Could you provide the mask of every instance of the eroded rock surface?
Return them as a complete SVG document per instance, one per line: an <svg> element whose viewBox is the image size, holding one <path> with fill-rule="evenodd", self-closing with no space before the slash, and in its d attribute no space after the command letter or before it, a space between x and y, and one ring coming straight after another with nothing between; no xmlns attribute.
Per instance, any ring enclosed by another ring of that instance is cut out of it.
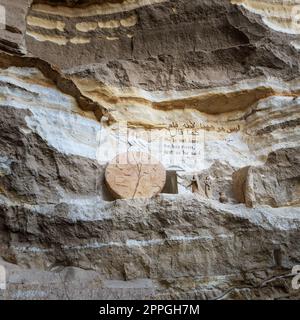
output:
<svg viewBox="0 0 300 320"><path fill-rule="evenodd" d="M103 206L91 199L85 203L73 201L56 205L21 206L16 204L8 204L1 198L1 252L8 268L12 268L11 287L6 293L6 297L14 297L25 298L30 288L35 294L30 298L53 298L56 294L66 298L78 297L79 292L83 292L86 298L107 298L111 297L142 298L177 298L200 299L233 298L251 299L260 298L299 298L299 293L292 290L290 270L299 260L299 208L271 209L247 209L242 205L226 205L215 202L198 200L192 196L165 196L151 200L122 200ZM30 267L23 277L23 285L17 286L22 267ZM96 271L77 272L68 278L74 268ZM36 269L43 270L36 278L31 275ZM94 278L99 279L93 284L91 283ZM82 287L82 281L86 283L86 287ZM13 232L14 238L9 237Z"/></svg>
<svg viewBox="0 0 300 320"><path fill-rule="evenodd" d="M270 154L267 161L263 166L243 168L233 174L234 180L233 184L237 198L240 202L246 203L247 206L251 207L261 205L268 205L274 207L278 207L299 206L300 202L300 152L299 147L295 149L289 149L279 150Z"/></svg>
<svg viewBox="0 0 300 320"><path fill-rule="evenodd" d="M5 28L0 31L0 265L5 266L8 276L7 291L0 291L0 298L9 299L119 299L175 298L198 299L300 299L299 292L291 289L292 267L300 264L300 191L299 187L300 95L299 28L297 24L299 1L203 0L87 0L83 1L25 0L0 0L7 12ZM167 177L175 177L168 185L178 184L169 195L162 194L150 199L114 200L104 182L105 167L116 155L128 151L149 152L163 164L167 171ZM203 193L193 194L192 177L197 177Z"/></svg>

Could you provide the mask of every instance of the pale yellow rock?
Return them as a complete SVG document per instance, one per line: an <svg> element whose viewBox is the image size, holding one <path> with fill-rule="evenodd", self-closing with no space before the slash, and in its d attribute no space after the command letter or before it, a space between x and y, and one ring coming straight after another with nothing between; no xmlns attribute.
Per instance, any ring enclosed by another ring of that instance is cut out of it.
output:
<svg viewBox="0 0 300 320"><path fill-rule="evenodd" d="M65 27L65 23L61 21L57 21L33 16L28 16L27 19L27 23L28 25L42 28L51 30L56 29L63 32Z"/></svg>
<svg viewBox="0 0 300 320"><path fill-rule="evenodd" d="M107 36L106 39L110 41L115 41L120 39L117 37L111 37Z"/></svg>
<svg viewBox="0 0 300 320"><path fill-rule="evenodd" d="M43 4L35 4L31 7L34 11L39 12L55 15L69 17L86 17L100 15L104 15L125 12L137 9L138 8L159 3L167 2L169 0L125 0L120 3L114 3L108 2L101 4L91 5L85 8L71 8L64 6L54 6Z"/></svg>
<svg viewBox="0 0 300 320"><path fill-rule="evenodd" d="M117 20L109 20L105 21L99 21L98 24L99 28L116 28L120 27L120 22Z"/></svg>
<svg viewBox="0 0 300 320"><path fill-rule="evenodd" d="M80 22L82 23L77 23L76 25L76 29L79 31L83 32L87 32L96 30L98 26L98 23L96 22Z"/></svg>
<svg viewBox="0 0 300 320"><path fill-rule="evenodd" d="M71 39L70 40L71 43L74 44L85 44L90 43L91 39L90 41L90 38L82 37L79 36L75 37Z"/></svg>
<svg viewBox="0 0 300 320"><path fill-rule="evenodd" d="M120 22L121 26L126 27L132 27L136 25L138 20L138 19L136 15L131 15L133 16L130 16L126 18L120 20Z"/></svg>
<svg viewBox="0 0 300 320"><path fill-rule="evenodd" d="M38 32L28 30L26 33L29 36L33 37L35 40L43 42L46 41L52 42L59 45L65 45L68 43L68 39L65 36L49 35L42 34Z"/></svg>

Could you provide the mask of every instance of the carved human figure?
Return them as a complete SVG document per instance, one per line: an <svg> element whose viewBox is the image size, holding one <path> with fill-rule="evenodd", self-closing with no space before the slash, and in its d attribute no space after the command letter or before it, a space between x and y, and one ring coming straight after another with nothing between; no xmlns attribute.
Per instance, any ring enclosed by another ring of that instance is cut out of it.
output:
<svg viewBox="0 0 300 320"><path fill-rule="evenodd" d="M211 180L209 176L207 176L204 181L205 189L205 194L207 198L211 198L212 196L211 184Z"/></svg>
<svg viewBox="0 0 300 320"><path fill-rule="evenodd" d="M192 193L196 193L198 191L198 187L197 180L195 176L194 177L193 175L191 184L192 188Z"/></svg>
<svg viewBox="0 0 300 320"><path fill-rule="evenodd" d="M219 196L219 201L222 203L227 203L228 201L228 199L224 192L220 192L219 194L220 198Z"/></svg>

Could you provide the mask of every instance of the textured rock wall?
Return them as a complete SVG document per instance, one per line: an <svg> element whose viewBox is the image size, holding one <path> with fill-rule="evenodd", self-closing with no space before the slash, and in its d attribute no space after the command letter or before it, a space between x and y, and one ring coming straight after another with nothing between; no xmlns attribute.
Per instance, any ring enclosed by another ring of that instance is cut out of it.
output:
<svg viewBox="0 0 300 320"><path fill-rule="evenodd" d="M278 207L299 206L300 196L300 171L299 148L293 149L284 149L270 154L265 165L258 167L254 167L250 166L234 172L233 177L233 189L236 194L236 199L250 207L261 205L268 205L274 207Z"/></svg>
<svg viewBox="0 0 300 320"><path fill-rule="evenodd" d="M300 198L299 152L300 130L299 29L297 22L298 1L160 0L88 1L0 0L7 13L6 28L0 31L0 262L8 270L8 289L0 294L0 298L29 299L115 298L268 299L299 298L299 293L291 288L291 268L300 262L299 252ZM152 199L114 201L104 184L104 172L107 164L116 154L128 150L149 151L162 162L167 170L177 171L179 195L160 195ZM210 177L211 194L192 193L191 181L196 175L204 191L206 177ZM224 193L226 203L219 203L220 192ZM161 140L166 148L160 149Z"/></svg>

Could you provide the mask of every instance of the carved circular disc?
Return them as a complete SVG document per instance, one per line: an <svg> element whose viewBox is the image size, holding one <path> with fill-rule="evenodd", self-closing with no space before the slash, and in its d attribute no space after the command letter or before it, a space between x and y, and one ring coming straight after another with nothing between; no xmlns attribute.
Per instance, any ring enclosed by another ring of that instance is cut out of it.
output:
<svg viewBox="0 0 300 320"><path fill-rule="evenodd" d="M166 172L162 164L150 155L146 153L138 152L129 152L127 153L120 154L110 162L106 169L105 178L107 186L115 198L125 199L142 198L150 198L161 192L166 182Z"/></svg>

